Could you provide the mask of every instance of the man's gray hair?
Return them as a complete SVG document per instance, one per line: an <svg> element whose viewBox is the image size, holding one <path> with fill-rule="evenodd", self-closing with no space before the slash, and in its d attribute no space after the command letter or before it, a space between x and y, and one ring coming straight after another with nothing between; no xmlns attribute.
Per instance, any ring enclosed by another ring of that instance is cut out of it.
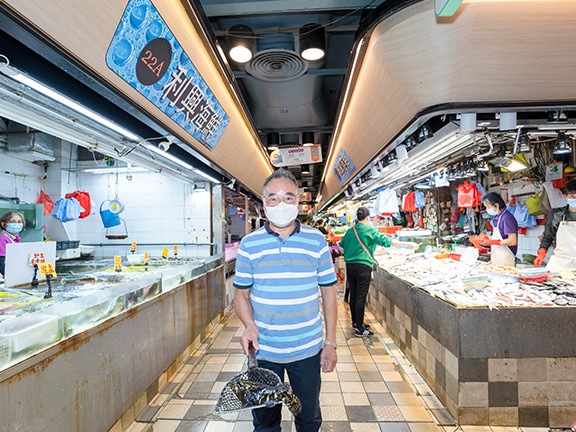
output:
<svg viewBox="0 0 576 432"><path fill-rule="evenodd" d="M281 179L286 179L292 182L298 189L298 182L292 173L288 170L282 169L284 168L280 168L273 172L265 181L263 185L263 193L265 194L267 186L272 180Z"/></svg>

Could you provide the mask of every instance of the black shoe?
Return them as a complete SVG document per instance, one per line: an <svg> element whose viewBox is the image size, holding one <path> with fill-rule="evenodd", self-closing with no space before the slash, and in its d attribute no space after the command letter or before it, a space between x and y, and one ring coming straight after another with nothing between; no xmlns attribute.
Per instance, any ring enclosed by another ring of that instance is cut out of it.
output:
<svg viewBox="0 0 576 432"><path fill-rule="evenodd" d="M371 326L367 324L365 324L361 327L364 329L369 329ZM352 323L352 327L355 331L357 328L355 323Z"/></svg>
<svg viewBox="0 0 576 432"><path fill-rule="evenodd" d="M367 329L362 329L364 330L356 330L355 332L355 336L358 337L366 337L374 335L374 333Z"/></svg>

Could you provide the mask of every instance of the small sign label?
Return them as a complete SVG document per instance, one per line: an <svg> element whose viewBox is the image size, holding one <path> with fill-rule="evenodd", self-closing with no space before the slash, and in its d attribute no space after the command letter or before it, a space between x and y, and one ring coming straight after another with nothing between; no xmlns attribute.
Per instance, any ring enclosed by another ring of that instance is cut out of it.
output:
<svg viewBox="0 0 576 432"><path fill-rule="evenodd" d="M174 245L174 255L177 256L178 254L178 245Z"/></svg>
<svg viewBox="0 0 576 432"><path fill-rule="evenodd" d="M30 258L29 263L32 267L36 264L45 263L46 259L46 255L44 252L38 253L39 252L34 252L30 254Z"/></svg>
<svg viewBox="0 0 576 432"><path fill-rule="evenodd" d="M164 249L163 247L162 258L167 259L169 251L168 252L168 248L165 247Z"/></svg>
<svg viewBox="0 0 576 432"><path fill-rule="evenodd" d="M149 259L149 252L147 251L145 251L144 256L144 265L148 265Z"/></svg>
<svg viewBox="0 0 576 432"><path fill-rule="evenodd" d="M561 179L563 176L563 163L561 162L557 162L555 163L547 164L546 167L546 181L557 180Z"/></svg>
<svg viewBox="0 0 576 432"><path fill-rule="evenodd" d="M557 270L562 279L571 280L576 280L576 278L574 274L571 270L567 269L560 269L558 270Z"/></svg>
<svg viewBox="0 0 576 432"><path fill-rule="evenodd" d="M136 250L137 242L132 242L131 245L131 252L135 252Z"/></svg>
<svg viewBox="0 0 576 432"><path fill-rule="evenodd" d="M43 277L47 277L47 275L51 275L54 278L58 277L57 276L53 263L39 262L41 263L37 263L42 278Z"/></svg>
<svg viewBox="0 0 576 432"><path fill-rule="evenodd" d="M333 170L339 183L342 184L349 178L352 173L356 168L354 164L350 158L344 150L345 149L341 149L336 158L335 162L333 166Z"/></svg>
<svg viewBox="0 0 576 432"><path fill-rule="evenodd" d="M291 148L274 150L270 155L270 162L276 167L290 166L322 162L321 146L318 145L311 146L293 147Z"/></svg>
<svg viewBox="0 0 576 432"><path fill-rule="evenodd" d="M121 256L115 255L114 258L114 265L115 271L119 272L123 271L122 270Z"/></svg>

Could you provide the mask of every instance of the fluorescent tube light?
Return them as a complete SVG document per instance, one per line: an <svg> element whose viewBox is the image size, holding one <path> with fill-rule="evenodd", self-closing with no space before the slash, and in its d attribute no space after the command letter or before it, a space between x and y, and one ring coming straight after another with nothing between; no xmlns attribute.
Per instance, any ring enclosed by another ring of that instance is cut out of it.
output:
<svg viewBox="0 0 576 432"><path fill-rule="evenodd" d="M194 167L180 159L176 157L171 154L166 152L151 144L146 144L145 147L154 152L164 157L181 166L190 170L194 170Z"/></svg>
<svg viewBox="0 0 576 432"><path fill-rule="evenodd" d="M114 123L93 111L88 109L65 96L51 89L42 83L19 72L15 74L11 73L16 69L10 66L8 66L9 73L7 73L7 67L2 68L2 70L6 75L19 82L72 109L113 130L126 137L135 141L139 141L140 137Z"/></svg>
<svg viewBox="0 0 576 432"><path fill-rule="evenodd" d="M200 170L196 168L192 168L193 171L197 174L211 181L212 182L217 184L221 182L220 181L212 177Z"/></svg>

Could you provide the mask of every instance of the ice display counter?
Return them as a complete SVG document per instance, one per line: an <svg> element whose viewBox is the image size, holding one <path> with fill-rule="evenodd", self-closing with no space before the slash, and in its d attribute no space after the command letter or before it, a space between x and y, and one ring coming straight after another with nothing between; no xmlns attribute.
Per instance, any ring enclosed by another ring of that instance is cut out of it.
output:
<svg viewBox="0 0 576 432"><path fill-rule="evenodd" d="M13 307L0 314L0 403L0 415L6 430L62 431L60 432L109 430L115 423L130 424L166 381L201 343L221 318L225 305L224 254L216 257L193 261L179 260L151 262L148 271L138 267L127 268L121 273L110 271L111 261L67 262L54 286L52 299L42 298L46 287L40 286L12 299Z"/></svg>
<svg viewBox="0 0 576 432"><path fill-rule="evenodd" d="M474 269L465 269L455 262L436 260L432 269L428 267L429 261L417 256L406 256L406 260L411 259L409 272L396 256L397 265L386 269L382 268L374 274L373 285L369 293L368 304L375 317L385 323L388 332L460 425L476 425L565 428L572 427L576 418L576 396L574 383L576 379L576 333L573 326L576 321L576 308L563 301L559 306L553 300L560 296L569 297L570 284L557 288L565 291L556 293L553 286L534 287L537 292L547 291L552 301L538 304L535 296L529 305L514 305L514 300L504 295L497 302L483 305L476 297L475 304L459 304L459 299L474 298L473 290L465 290L460 277L451 279L451 275L468 277ZM520 281L514 275L496 274L491 285L497 285L503 289ZM436 272L444 276L436 281L432 275ZM462 296L452 296L447 292L460 292ZM383 267L387 264L385 258L379 257ZM515 291L526 291L516 285Z"/></svg>

